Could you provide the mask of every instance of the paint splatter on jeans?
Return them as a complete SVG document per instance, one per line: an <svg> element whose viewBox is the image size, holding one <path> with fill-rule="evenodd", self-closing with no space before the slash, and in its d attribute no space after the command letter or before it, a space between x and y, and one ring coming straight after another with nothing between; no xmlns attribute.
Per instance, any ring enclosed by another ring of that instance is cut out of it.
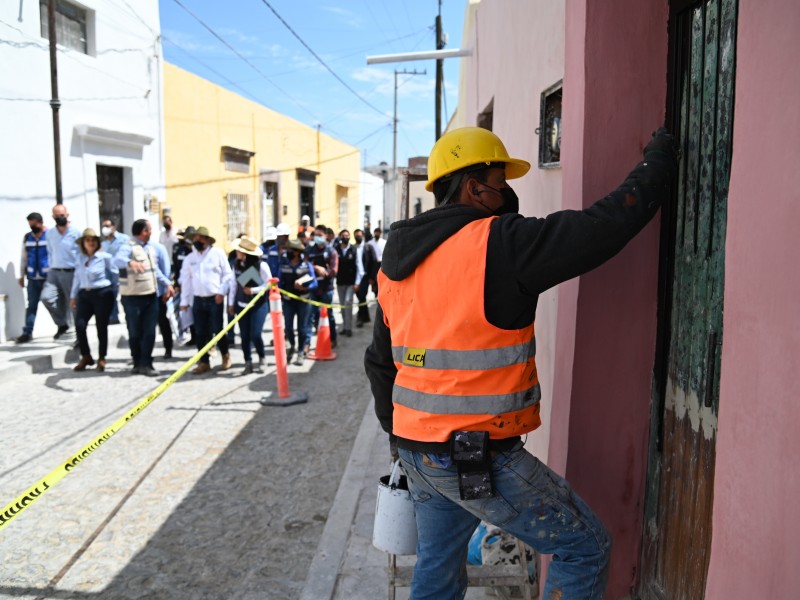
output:
<svg viewBox="0 0 800 600"><path fill-rule="evenodd" d="M495 495L491 498L464 501L460 499L456 467L445 468L433 464L424 454L400 449L400 456L414 501L418 534L417 560L412 581L411 600L463 598L467 588L466 559L469 538L482 519L512 534L541 553L553 555L543 596L549 599L601 600L606 586L611 545L610 536L599 520L566 481L525 450L521 442L517 446L494 457L492 467Z"/></svg>

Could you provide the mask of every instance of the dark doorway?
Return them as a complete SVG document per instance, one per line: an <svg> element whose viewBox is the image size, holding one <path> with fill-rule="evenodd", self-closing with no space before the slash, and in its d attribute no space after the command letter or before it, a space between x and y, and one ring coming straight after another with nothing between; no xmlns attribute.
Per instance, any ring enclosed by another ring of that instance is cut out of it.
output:
<svg viewBox="0 0 800 600"><path fill-rule="evenodd" d="M317 216L315 213L315 185L318 172L300 168L297 171L297 175L299 187L299 213L298 218L300 219L305 215L309 216L311 225L315 225L317 221Z"/></svg>
<svg viewBox="0 0 800 600"><path fill-rule="evenodd" d="M299 189L300 195L300 204L299 208L301 217L306 215L310 217L310 222L313 226L316 222L314 211L314 188L315 187L301 184Z"/></svg>
<svg viewBox="0 0 800 600"><path fill-rule="evenodd" d="M639 596L642 600L700 600L704 598L710 554L721 349L727 203L732 148L737 0L672 1L670 7L670 32L667 125L678 136L682 151L677 184L671 201L662 211L658 332L653 394Z"/></svg>
<svg viewBox="0 0 800 600"><path fill-rule="evenodd" d="M123 189L123 168L98 164L96 168L97 174L97 182L99 213L100 222L109 218L115 225L118 231L124 232L123 211L124 196Z"/></svg>

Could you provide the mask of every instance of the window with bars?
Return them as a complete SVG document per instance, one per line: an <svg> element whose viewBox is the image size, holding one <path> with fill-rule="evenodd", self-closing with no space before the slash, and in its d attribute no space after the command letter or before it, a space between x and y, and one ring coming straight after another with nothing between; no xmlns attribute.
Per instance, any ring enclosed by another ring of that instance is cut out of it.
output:
<svg viewBox="0 0 800 600"><path fill-rule="evenodd" d="M221 151L222 159L226 170L247 173L250 171L251 158L256 154L254 152L228 146L222 146Z"/></svg>
<svg viewBox="0 0 800 600"><path fill-rule="evenodd" d="M245 193L227 193L227 236L229 241L233 241L237 239L239 235L248 231L248 214L249 194Z"/></svg>
<svg viewBox="0 0 800 600"><path fill-rule="evenodd" d="M56 41L63 46L90 55L90 46L88 38L88 25L92 12L64 0L57 0L55 6ZM40 28L42 37L49 39L48 14L48 0L40 0Z"/></svg>
<svg viewBox="0 0 800 600"><path fill-rule="evenodd" d="M539 137L539 167L544 169L560 167L560 157L562 122L562 80L556 83L541 94L540 115L540 125L536 132Z"/></svg>

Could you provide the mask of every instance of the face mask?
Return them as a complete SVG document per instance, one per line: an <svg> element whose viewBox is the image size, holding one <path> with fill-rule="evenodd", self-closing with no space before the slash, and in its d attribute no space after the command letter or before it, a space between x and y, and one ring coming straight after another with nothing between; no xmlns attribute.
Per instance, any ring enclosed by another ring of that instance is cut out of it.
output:
<svg viewBox="0 0 800 600"><path fill-rule="evenodd" d="M54 217L55 222L57 226L66 226L68 221L67 217Z"/></svg>
<svg viewBox="0 0 800 600"><path fill-rule="evenodd" d="M194 241L193 244L194 248L201 252L205 249L205 245L203 242L199 241Z"/></svg>
<svg viewBox="0 0 800 600"><path fill-rule="evenodd" d="M326 241L325 237L323 236L315 236L315 238L314 239L316 244L321 245L325 243Z"/></svg>
<svg viewBox="0 0 800 600"><path fill-rule="evenodd" d="M106 226L107 227L102 227L101 232L101 233L103 237L107 237L112 234L112 230L111 228Z"/></svg>
<svg viewBox="0 0 800 600"><path fill-rule="evenodd" d="M349 245L350 241L350 239L348 238L342 238L341 241L341 245L346 247L347 246Z"/></svg>
<svg viewBox="0 0 800 600"><path fill-rule="evenodd" d="M162 224L164 225L165 230L170 231L172 227L172 225L167 223Z"/></svg>
<svg viewBox="0 0 800 600"><path fill-rule="evenodd" d="M363 238L359 236L356 236L355 239L355 244L361 244L363 240Z"/></svg>
<svg viewBox="0 0 800 600"><path fill-rule="evenodd" d="M482 183L486 187L500 194L503 199L503 204L492 212L492 215L497 216L505 214L515 214L519 212L519 202L518 197L511 187L497 189Z"/></svg>
<svg viewBox="0 0 800 600"><path fill-rule="evenodd" d="M40 226L36 225L30 227L32 233L37 234L41 231L42 228Z"/></svg>

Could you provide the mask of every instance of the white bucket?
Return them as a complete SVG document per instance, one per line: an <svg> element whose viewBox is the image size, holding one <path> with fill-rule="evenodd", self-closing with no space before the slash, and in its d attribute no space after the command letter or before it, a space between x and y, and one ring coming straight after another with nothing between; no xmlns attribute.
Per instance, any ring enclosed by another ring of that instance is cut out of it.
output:
<svg viewBox="0 0 800 600"><path fill-rule="evenodd" d="M399 475L399 460L393 463L390 475L384 476L379 479L373 534L373 545L380 550L397 555L412 555L416 553L417 533L413 502L408 487L406 475Z"/></svg>

